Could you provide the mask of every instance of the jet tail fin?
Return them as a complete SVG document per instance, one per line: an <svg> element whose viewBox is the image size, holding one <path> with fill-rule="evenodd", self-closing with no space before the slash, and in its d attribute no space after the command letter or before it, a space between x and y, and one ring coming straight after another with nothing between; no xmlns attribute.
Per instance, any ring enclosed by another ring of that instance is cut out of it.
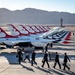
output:
<svg viewBox="0 0 75 75"><path fill-rule="evenodd" d="M1 28L0 29L0 38L14 38L18 36L13 37L15 36L9 35Z"/></svg>
<svg viewBox="0 0 75 75"><path fill-rule="evenodd" d="M30 35L29 31L22 25L19 25L18 28L21 33L26 35Z"/></svg>
<svg viewBox="0 0 75 75"><path fill-rule="evenodd" d="M17 28L14 28L16 27L11 24L8 24L9 29L11 33L11 35L16 36L26 36L26 35L21 33Z"/></svg>
<svg viewBox="0 0 75 75"><path fill-rule="evenodd" d="M8 27L11 33L11 35L16 36L16 35L19 36L20 34L20 33L12 24L8 24Z"/></svg>
<svg viewBox="0 0 75 75"><path fill-rule="evenodd" d="M67 40L70 40L71 34L71 32L68 32L60 43L64 44L68 44L71 43Z"/></svg>
<svg viewBox="0 0 75 75"><path fill-rule="evenodd" d="M66 40L70 40L71 34L71 33L70 31L65 39Z"/></svg>

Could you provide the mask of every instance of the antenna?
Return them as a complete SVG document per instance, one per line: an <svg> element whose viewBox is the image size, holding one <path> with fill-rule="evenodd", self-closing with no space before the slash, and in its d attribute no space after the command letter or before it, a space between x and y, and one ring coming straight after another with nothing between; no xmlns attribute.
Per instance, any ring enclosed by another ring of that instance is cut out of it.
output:
<svg viewBox="0 0 75 75"><path fill-rule="evenodd" d="M63 27L63 19L61 17L60 22L60 26Z"/></svg>

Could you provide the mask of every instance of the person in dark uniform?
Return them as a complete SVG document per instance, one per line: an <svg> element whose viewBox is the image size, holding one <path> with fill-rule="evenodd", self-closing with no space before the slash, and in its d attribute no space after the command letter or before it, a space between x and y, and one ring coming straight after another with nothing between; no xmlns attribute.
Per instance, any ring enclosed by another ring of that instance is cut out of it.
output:
<svg viewBox="0 0 75 75"><path fill-rule="evenodd" d="M57 63L58 63L60 70L61 68L61 66L59 60L59 56L57 52L56 51L55 62L53 68L55 68Z"/></svg>
<svg viewBox="0 0 75 75"><path fill-rule="evenodd" d="M51 54L52 53L48 52L49 58L50 61L51 59Z"/></svg>
<svg viewBox="0 0 75 75"><path fill-rule="evenodd" d="M51 48L53 47L53 43L50 44Z"/></svg>
<svg viewBox="0 0 75 75"><path fill-rule="evenodd" d="M74 33L73 31L73 35L74 37Z"/></svg>
<svg viewBox="0 0 75 75"><path fill-rule="evenodd" d="M33 50L32 55L31 59L32 57L31 63L31 65L32 67L34 62L37 66L37 64L35 60L35 56L36 54L34 50Z"/></svg>
<svg viewBox="0 0 75 75"><path fill-rule="evenodd" d="M48 61L48 54L46 50L45 52L42 62L43 60L42 64L43 62L42 66L43 68L46 61L47 64L49 69L50 67Z"/></svg>
<svg viewBox="0 0 75 75"><path fill-rule="evenodd" d="M22 57L22 53L20 49L18 51L18 59L20 65L21 63Z"/></svg>
<svg viewBox="0 0 75 75"><path fill-rule="evenodd" d="M66 66L68 69L69 71L70 69L67 65L68 59L70 63L70 60L68 56L67 57L67 53L65 53L64 56L64 64L63 62L64 69L63 69L64 71Z"/></svg>
<svg viewBox="0 0 75 75"><path fill-rule="evenodd" d="M48 51L48 46L47 47L46 45L45 50Z"/></svg>

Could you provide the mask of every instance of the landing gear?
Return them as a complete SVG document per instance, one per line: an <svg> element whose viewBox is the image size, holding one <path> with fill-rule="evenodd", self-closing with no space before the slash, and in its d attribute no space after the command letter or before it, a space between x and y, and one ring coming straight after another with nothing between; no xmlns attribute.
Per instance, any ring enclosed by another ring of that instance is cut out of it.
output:
<svg viewBox="0 0 75 75"><path fill-rule="evenodd" d="M49 43L45 46L45 50L48 51L48 47L52 48L53 47L53 43Z"/></svg>
<svg viewBox="0 0 75 75"><path fill-rule="evenodd" d="M53 47L53 43L51 43L50 45L51 49Z"/></svg>

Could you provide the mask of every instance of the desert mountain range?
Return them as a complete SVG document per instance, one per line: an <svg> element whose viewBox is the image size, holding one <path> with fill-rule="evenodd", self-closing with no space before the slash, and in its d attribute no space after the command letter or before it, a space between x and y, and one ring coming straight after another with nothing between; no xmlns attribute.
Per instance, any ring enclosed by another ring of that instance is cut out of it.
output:
<svg viewBox="0 0 75 75"><path fill-rule="evenodd" d="M18 10L12 11L5 8L0 8L0 23L17 23L32 24L59 24L60 22L61 17L63 19L63 23L66 24L75 24L75 13L61 12L54 11L52 12L53 11L48 11L42 10L31 8L26 8L22 10Z"/></svg>

